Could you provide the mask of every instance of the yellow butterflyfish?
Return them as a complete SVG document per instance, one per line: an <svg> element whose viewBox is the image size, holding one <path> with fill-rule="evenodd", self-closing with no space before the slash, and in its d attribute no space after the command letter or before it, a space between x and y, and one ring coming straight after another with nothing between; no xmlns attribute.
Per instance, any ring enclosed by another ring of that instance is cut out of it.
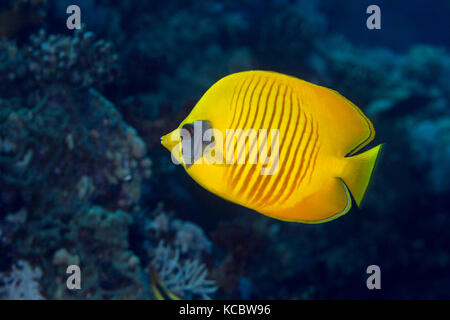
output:
<svg viewBox="0 0 450 320"><path fill-rule="evenodd" d="M308 223L318 223L332 220L348 212L352 205L352 195L358 207L363 200L382 149L380 145L361 153L356 153L374 139L375 131L371 122L358 107L335 91L291 76L267 71L247 71L229 75L216 82L201 98L191 112L180 124L178 128L161 138L162 144L171 152L173 161L181 164L192 178L206 189L225 199L280 220Z"/></svg>

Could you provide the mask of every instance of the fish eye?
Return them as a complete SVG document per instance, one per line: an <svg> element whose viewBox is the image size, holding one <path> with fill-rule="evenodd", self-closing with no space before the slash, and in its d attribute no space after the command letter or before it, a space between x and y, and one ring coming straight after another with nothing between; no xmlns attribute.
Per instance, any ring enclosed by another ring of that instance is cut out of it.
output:
<svg viewBox="0 0 450 320"><path fill-rule="evenodd" d="M194 128L193 124L186 124L184 125L183 125L182 129L184 129L188 131L191 138L192 137L194 136ZM182 139L184 138L182 137L181 137Z"/></svg>

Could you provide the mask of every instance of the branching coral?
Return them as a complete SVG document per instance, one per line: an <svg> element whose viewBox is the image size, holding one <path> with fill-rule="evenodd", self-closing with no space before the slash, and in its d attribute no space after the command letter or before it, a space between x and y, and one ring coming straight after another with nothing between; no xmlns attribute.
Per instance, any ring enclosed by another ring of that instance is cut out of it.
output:
<svg viewBox="0 0 450 320"><path fill-rule="evenodd" d="M0 287L0 297L2 296L7 299L12 300L39 300L44 299L39 290L39 281L42 276L42 271L39 267L32 268L28 262L19 260L16 264L12 266L12 269L9 275L3 276L3 278L0 277L0 283L3 283Z"/></svg>
<svg viewBox="0 0 450 320"><path fill-rule="evenodd" d="M174 249L167 245L167 246L161 241L158 245L153 254L153 259L150 266L156 270L165 286L174 293L185 299L191 299L195 298L210 299L212 294L218 289L214 281L206 279L208 275L208 271L205 265L200 262L196 259L186 259L182 261L180 258L180 253L178 249Z"/></svg>
<svg viewBox="0 0 450 320"><path fill-rule="evenodd" d="M210 297L218 288L214 281L207 279L208 275L208 271L207 266L201 262L211 251L212 244L200 227L194 223L173 218L173 213L165 211L161 202L156 209L152 212L152 219L145 218L144 227L144 231L157 241L157 245L151 246L148 251L150 258L149 269L156 271L162 281L167 288L182 298L186 299L201 298L205 299Z"/></svg>

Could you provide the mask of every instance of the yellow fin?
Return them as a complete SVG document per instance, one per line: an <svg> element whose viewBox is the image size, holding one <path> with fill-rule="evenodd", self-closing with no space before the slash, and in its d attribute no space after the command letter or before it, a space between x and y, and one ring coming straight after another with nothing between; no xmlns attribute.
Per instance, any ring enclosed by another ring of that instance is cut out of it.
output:
<svg viewBox="0 0 450 320"><path fill-rule="evenodd" d="M382 144L362 153L349 157L343 158L346 162L343 172L342 177L341 177L349 189L359 207L364 198L365 195L372 178L373 174L382 150Z"/></svg>
<svg viewBox="0 0 450 320"><path fill-rule="evenodd" d="M306 223L321 223L333 220L347 213L351 208L352 202L350 194L346 185L340 178L332 178L326 182L321 189L309 196L303 199L293 207L279 210L275 210L268 212L260 211L262 213L271 217L286 221Z"/></svg>
<svg viewBox="0 0 450 320"><path fill-rule="evenodd" d="M357 106L336 91L325 87L316 86L316 89L320 90L318 95L320 103L325 108L320 115L327 127L325 130L329 130L332 137L334 137L333 144L338 147L338 156L345 156L354 154L373 140L375 136L375 131L372 123Z"/></svg>
<svg viewBox="0 0 450 320"><path fill-rule="evenodd" d="M181 300L181 298L176 295L166 288L166 287L155 270L151 269L150 268L150 273L151 287L155 297L158 300Z"/></svg>

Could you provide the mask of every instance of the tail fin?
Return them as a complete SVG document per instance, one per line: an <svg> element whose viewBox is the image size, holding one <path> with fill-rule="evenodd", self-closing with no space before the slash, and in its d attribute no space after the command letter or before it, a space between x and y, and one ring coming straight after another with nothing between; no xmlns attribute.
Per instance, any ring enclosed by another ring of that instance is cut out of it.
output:
<svg viewBox="0 0 450 320"><path fill-rule="evenodd" d="M381 154L382 144L379 145L362 153L349 157L344 158L347 163L345 166L341 179L342 178L353 196L359 208L364 198L369 185L372 179L373 174Z"/></svg>

